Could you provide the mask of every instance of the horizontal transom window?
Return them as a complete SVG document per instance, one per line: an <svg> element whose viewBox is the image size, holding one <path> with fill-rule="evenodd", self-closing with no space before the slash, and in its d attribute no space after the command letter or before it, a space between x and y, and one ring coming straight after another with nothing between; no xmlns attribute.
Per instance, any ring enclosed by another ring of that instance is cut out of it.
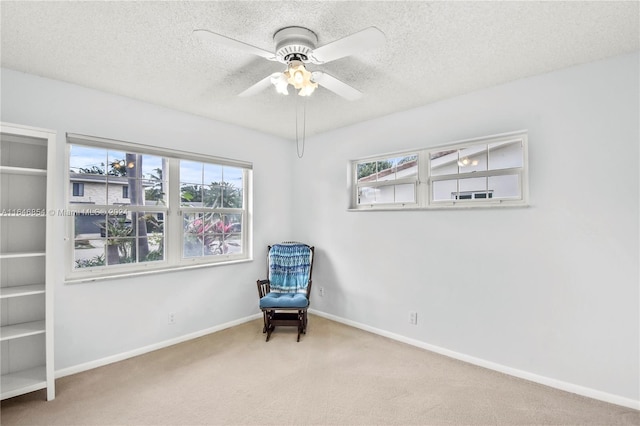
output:
<svg viewBox="0 0 640 426"><path fill-rule="evenodd" d="M355 210L480 207L526 205L528 196L527 183L527 131L521 131L474 139L408 152L351 161L352 189L351 208Z"/></svg>

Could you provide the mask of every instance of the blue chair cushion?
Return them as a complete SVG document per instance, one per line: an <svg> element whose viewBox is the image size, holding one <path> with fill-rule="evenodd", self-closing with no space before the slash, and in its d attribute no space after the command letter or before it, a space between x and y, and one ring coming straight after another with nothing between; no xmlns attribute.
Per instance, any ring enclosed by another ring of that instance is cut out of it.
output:
<svg viewBox="0 0 640 426"><path fill-rule="evenodd" d="M306 295L298 293L277 293L271 292L260 299L260 308L307 308L309 303Z"/></svg>

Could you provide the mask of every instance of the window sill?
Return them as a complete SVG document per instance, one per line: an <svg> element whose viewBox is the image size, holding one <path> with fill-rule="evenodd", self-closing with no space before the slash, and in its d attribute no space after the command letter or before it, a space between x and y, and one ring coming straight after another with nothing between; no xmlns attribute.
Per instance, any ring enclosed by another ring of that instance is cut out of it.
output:
<svg viewBox="0 0 640 426"><path fill-rule="evenodd" d="M492 209L515 208L526 208L530 206L530 204L526 202L520 202L484 203L480 204L472 203L449 203L437 205L425 206L397 207L389 206L358 208L348 208L346 212L369 212L392 211L423 211L446 210L458 210L481 209Z"/></svg>
<svg viewBox="0 0 640 426"><path fill-rule="evenodd" d="M204 263L189 265L184 265L160 268L141 271L137 271L121 272L114 274L94 276L72 277L66 277L63 284L75 284L100 281L135 277L156 274L183 271L204 268L231 265L252 262L254 258L248 258L224 262L212 263Z"/></svg>

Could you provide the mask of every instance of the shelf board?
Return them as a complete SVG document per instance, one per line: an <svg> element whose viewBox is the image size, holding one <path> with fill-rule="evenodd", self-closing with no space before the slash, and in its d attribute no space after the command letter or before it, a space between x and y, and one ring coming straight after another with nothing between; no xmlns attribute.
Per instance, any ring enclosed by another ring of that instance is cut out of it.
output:
<svg viewBox="0 0 640 426"><path fill-rule="evenodd" d="M7 253L0 253L0 259L22 258L33 257L40 257L45 256L45 252L11 252Z"/></svg>
<svg viewBox="0 0 640 426"><path fill-rule="evenodd" d="M15 297L27 296L37 294L41 294L45 293L45 284L34 284L32 285L10 286L0 288L0 299Z"/></svg>
<svg viewBox="0 0 640 426"><path fill-rule="evenodd" d="M5 341L29 336L39 334L45 333L45 323L44 319L39 321L35 321L22 323L11 325L4 326L0 327L0 341Z"/></svg>
<svg viewBox="0 0 640 426"><path fill-rule="evenodd" d="M47 387L46 376L46 370L45 366L40 366L29 369L2 375L0 378L1 399L11 398L15 396L45 388Z"/></svg>
<svg viewBox="0 0 640 426"><path fill-rule="evenodd" d="M29 175L36 176L46 176L48 171L43 169L27 168L23 167L5 166L0 166L0 173L5 174Z"/></svg>

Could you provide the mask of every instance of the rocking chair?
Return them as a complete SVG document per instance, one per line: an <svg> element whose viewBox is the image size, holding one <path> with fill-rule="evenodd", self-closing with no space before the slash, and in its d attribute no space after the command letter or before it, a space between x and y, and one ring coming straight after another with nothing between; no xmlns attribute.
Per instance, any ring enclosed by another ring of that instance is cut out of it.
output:
<svg viewBox="0 0 640 426"><path fill-rule="evenodd" d="M264 323L263 332L267 334L266 341L268 342L276 326L296 326L298 330L297 339L299 343L301 334L306 334L307 318L312 281L312 275L314 247L305 244L292 242L285 242L268 247L267 266L268 264L267 279L257 281L258 292L260 299L260 309L262 310Z"/></svg>

